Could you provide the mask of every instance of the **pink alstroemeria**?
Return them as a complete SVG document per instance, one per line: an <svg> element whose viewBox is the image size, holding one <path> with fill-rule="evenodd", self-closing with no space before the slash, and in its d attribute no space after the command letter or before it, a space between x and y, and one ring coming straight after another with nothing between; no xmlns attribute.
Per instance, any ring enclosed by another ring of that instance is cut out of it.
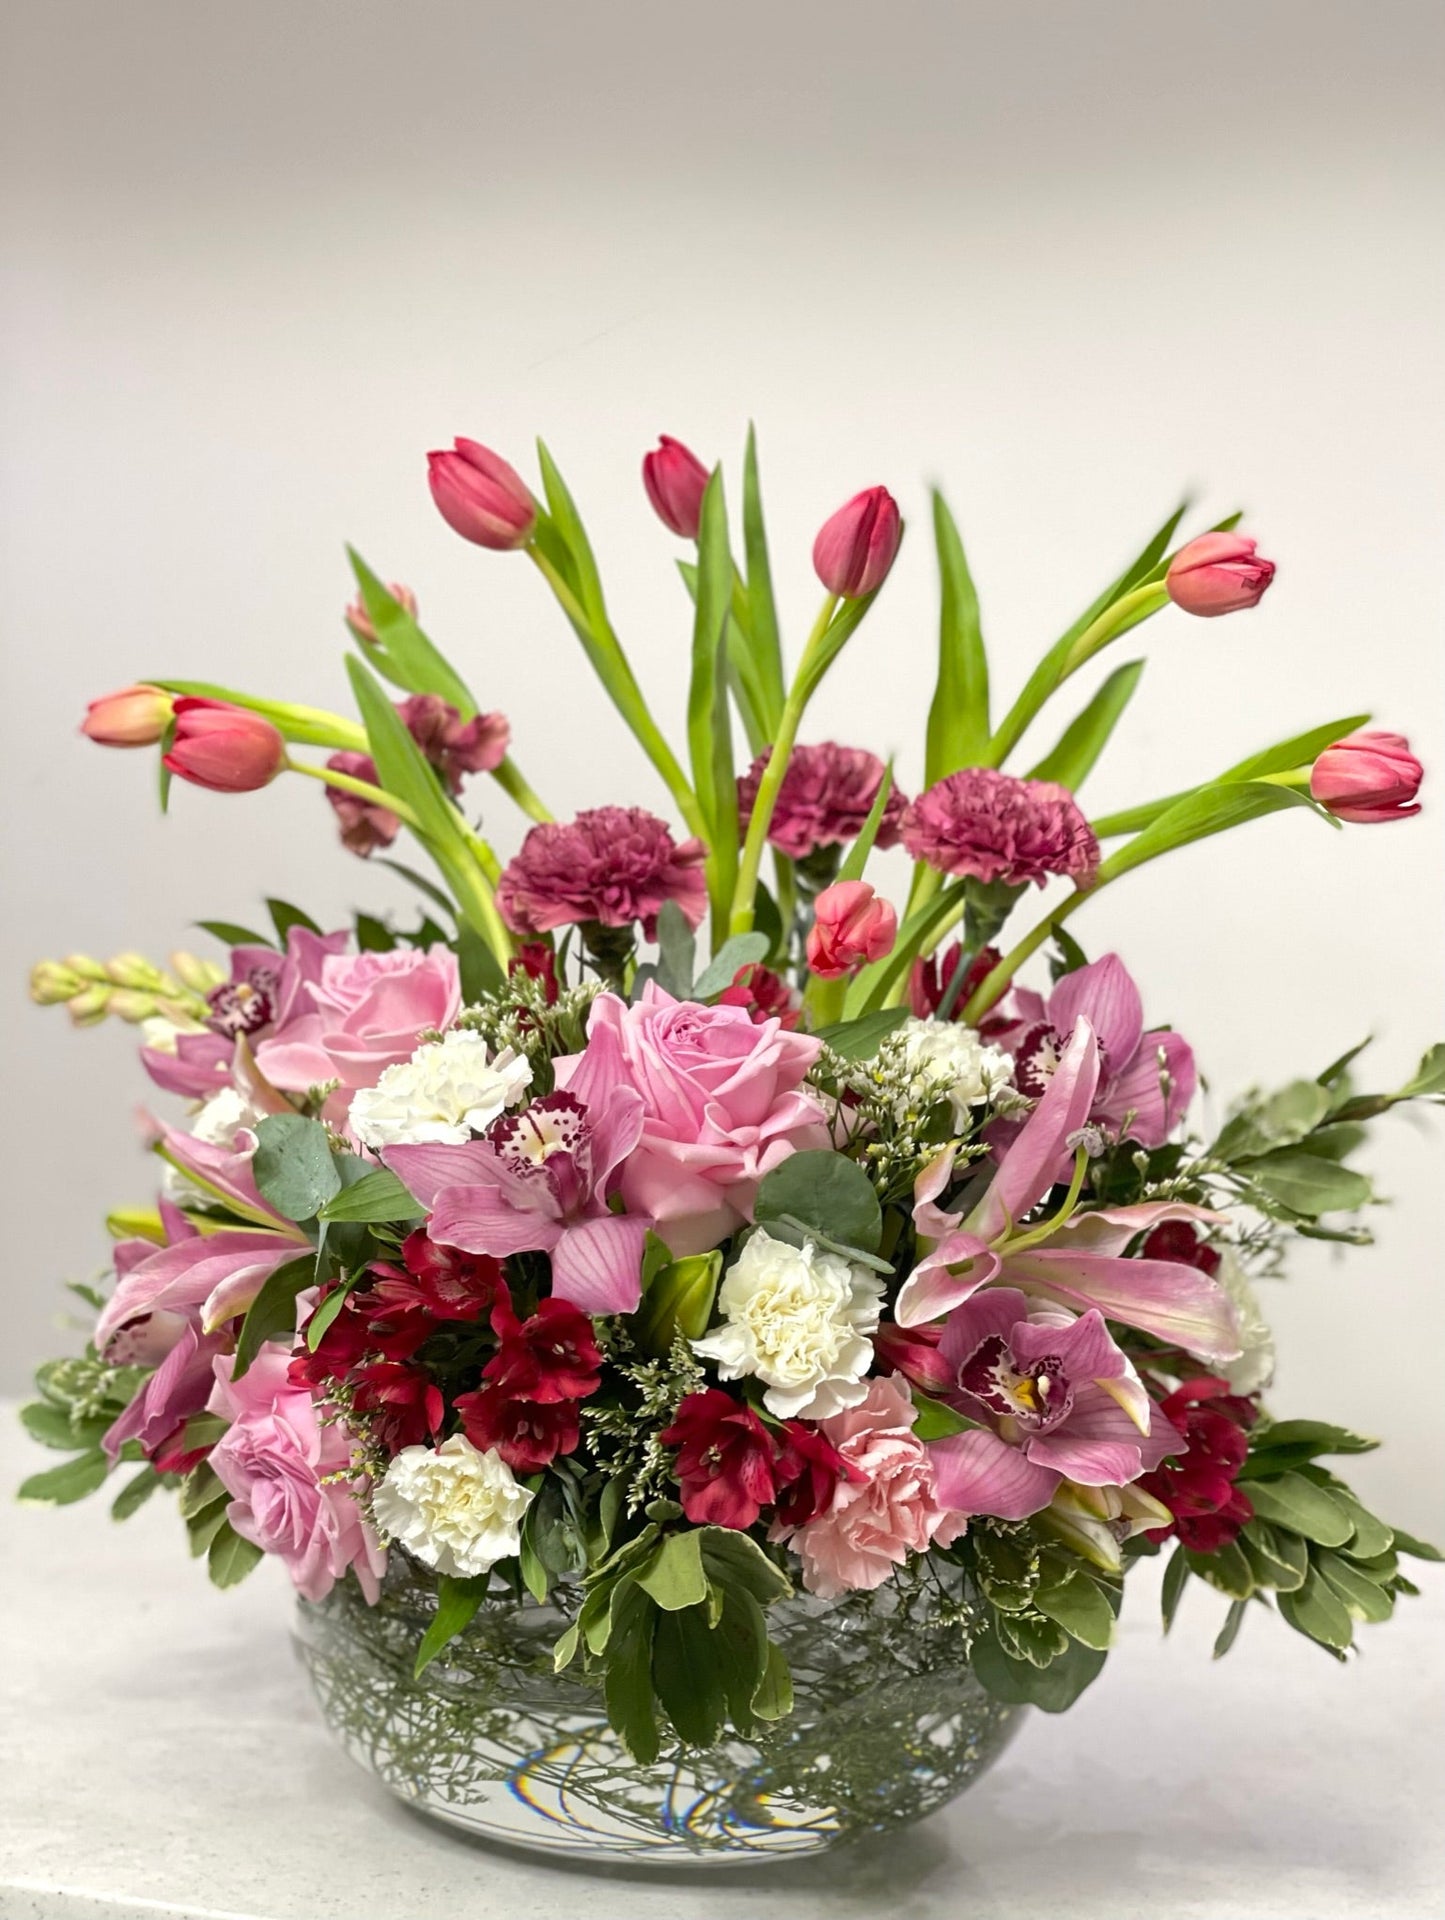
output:
<svg viewBox="0 0 1445 1920"><path fill-rule="evenodd" d="M1236 1313L1222 1285L1197 1268L1166 1260L1121 1257L1135 1238L1167 1219L1215 1220L1218 1216L1181 1202L1149 1202L1113 1209L1059 1213L1055 1221L1026 1225L1027 1217L1071 1171L1075 1146L1093 1111L1100 1073L1100 1049L1091 1023L1081 1016L1038 1105L1004 1152L983 1197L965 1217L948 1214L937 1203L952 1178L952 1156L945 1153L927 1167L916 1184L914 1218L925 1254L903 1285L894 1318L905 1329L937 1320L994 1282L1081 1313L1096 1307L1106 1318L1144 1331L1215 1363L1235 1358L1241 1350Z"/></svg>
<svg viewBox="0 0 1445 1920"><path fill-rule="evenodd" d="M1015 1057L1015 1086L1029 1097L1041 1097L1081 1015L1093 1027L1101 1052L1098 1082L1089 1118L1106 1126L1114 1137L1128 1137L1151 1149L1164 1143L1193 1099L1197 1081L1192 1048L1179 1034L1165 1028L1145 1032L1142 1001L1137 986L1119 956L1112 952L1063 976L1047 997L1027 989L1016 990L1014 1022L993 1037Z"/></svg>
<svg viewBox="0 0 1445 1920"><path fill-rule="evenodd" d="M550 1095L495 1123L484 1140L458 1145L403 1145L385 1149L381 1156L430 1215L426 1232L437 1243L499 1258L527 1250L545 1251L551 1256L553 1296L593 1315L635 1311L640 1298L642 1251L650 1219L638 1214L620 1215L610 1212L606 1196L614 1173L642 1136L643 1102L634 1090L619 1087L593 1106L566 1092Z"/></svg>
<svg viewBox="0 0 1445 1920"><path fill-rule="evenodd" d="M949 1373L947 1398L979 1426L935 1444L933 1455L939 1500L951 1510L1022 1520L1046 1507L1064 1478L1088 1486L1126 1485L1182 1447L1178 1431L1155 1409L1132 1364L1109 1334L1098 1310L1078 1315L1035 1307L1015 1288L1001 1287L981 1291L949 1313L937 1354Z"/></svg>

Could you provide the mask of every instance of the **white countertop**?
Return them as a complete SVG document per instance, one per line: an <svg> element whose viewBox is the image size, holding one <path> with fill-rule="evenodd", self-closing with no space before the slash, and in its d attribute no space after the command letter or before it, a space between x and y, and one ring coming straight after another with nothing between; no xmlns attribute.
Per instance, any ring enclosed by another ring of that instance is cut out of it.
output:
<svg viewBox="0 0 1445 1920"><path fill-rule="evenodd" d="M583 1875L488 1851L423 1824L336 1752L319 1722L287 1641L289 1590L281 1570L267 1563L241 1589L219 1594L186 1553L179 1520L161 1497L121 1525L96 1501L60 1511L19 1507L8 1496L22 1475L57 1459L32 1446L0 1406L0 1654L5 1702L0 1730L0 1920L436 1920L694 1920L816 1920L880 1915L909 1920L1426 1920L1445 1911L1445 1835L1439 1803L1445 1696L1445 1568L1422 1569L1423 1595L1385 1626L1363 1629L1365 1656L1343 1669L1273 1620L1250 1618L1230 1658L1214 1666L1208 1652L1225 1603L1192 1583L1169 1642L1158 1639L1152 1571L1141 1576L1106 1675L1065 1718L1033 1715L995 1771L949 1810L896 1838L815 1860L714 1875Z"/></svg>

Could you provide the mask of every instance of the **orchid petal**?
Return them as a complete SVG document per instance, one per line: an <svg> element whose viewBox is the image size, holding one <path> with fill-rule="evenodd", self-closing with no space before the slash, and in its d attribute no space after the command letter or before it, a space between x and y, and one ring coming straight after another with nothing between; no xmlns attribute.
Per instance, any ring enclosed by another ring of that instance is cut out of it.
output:
<svg viewBox="0 0 1445 1920"><path fill-rule="evenodd" d="M553 1295L592 1315L635 1312L641 1297L641 1262L649 1223L644 1217L609 1214L566 1228L552 1252Z"/></svg>
<svg viewBox="0 0 1445 1920"><path fill-rule="evenodd" d="M1087 1019L1079 1018L1067 1048L1040 1101L1007 1150L983 1198L965 1224L971 1233L992 1242L1011 1230L1054 1184L1068 1155L1067 1142L1087 1121L1099 1080L1099 1056L1094 1032Z"/></svg>
<svg viewBox="0 0 1445 1920"><path fill-rule="evenodd" d="M1119 956L1111 952L1064 975L1055 986L1048 1000L1048 1020L1059 1033L1071 1032L1081 1015L1090 1023L1104 1052L1106 1066L1111 1072L1122 1069L1135 1057L1143 1032L1143 1004L1137 986Z"/></svg>
<svg viewBox="0 0 1445 1920"><path fill-rule="evenodd" d="M1146 1147L1161 1145L1188 1108L1196 1090L1197 1078L1192 1049L1181 1035L1163 1028L1144 1035L1136 1052L1119 1074L1108 1079L1095 1113Z"/></svg>
<svg viewBox="0 0 1445 1920"><path fill-rule="evenodd" d="M429 1213L435 1205L438 1195L445 1189L473 1183L484 1183L490 1187L496 1185L495 1175L499 1163L494 1150L484 1142L473 1141L460 1144L408 1144L383 1148L380 1157L384 1165L401 1179L421 1207Z"/></svg>
<svg viewBox="0 0 1445 1920"><path fill-rule="evenodd" d="M1061 1478L1060 1473L1032 1462L1020 1451L985 1429L975 1429L931 1443L927 1448L934 1471L935 1497L939 1504L950 1511L984 1515L1010 1520L1024 1520L1048 1505Z"/></svg>
<svg viewBox="0 0 1445 1920"><path fill-rule="evenodd" d="M534 1185L535 1200L550 1203L546 1206L517 1206L504 1192L489 1184L446 1187L438 1193L426 1228L431 1239L443 1245L500 1258L527 1250L551 1251L565 1231L557 1215L549 1186L540 1178Z"/></svg>

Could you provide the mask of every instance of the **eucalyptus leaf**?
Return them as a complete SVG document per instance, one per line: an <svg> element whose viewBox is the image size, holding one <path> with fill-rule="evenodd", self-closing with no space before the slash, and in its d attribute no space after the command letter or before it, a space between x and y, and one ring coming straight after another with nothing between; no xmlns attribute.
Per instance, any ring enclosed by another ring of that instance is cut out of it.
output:
<svg viewBox="0 0 1445 1920"><path fill-rule="evenodd" d="M311 1220L341 1188L341 1176L335 1164L327 1131L320 1123L294 1113L265 1115L256 1125L258 1145L252 1160L252 1173L261 1196L284 1218L297 1222Z"/></svg>
<svg viewBox="0 0 1445 1920"><path fill-rule="evenodd" d="M882 1220L877 1193L859 1164L845 1156L826 1149L807 1149L791 1155L762 1179L755 1199L754 1218L764 1227L770 1219L790 1218L835 1240L876 1255L881 1240Z"/></svg>
<svg viewBox="0 0 1445 1920"><path fill-rule="evenodd" d="M676 998L691 997L696 958L696 938L693 928L677 902L669 899L660 909L657 920L657 937L660 953L657 974L660 983Z"/></svg>
<svg viewBox="0 0 1445 1920"><path fill-rule="evenodd" d="M750 931L727 939L693 986L690 997L703 1002L708 1001L731 985L738 972L744 967L765 962L773 944L764 931Z"/></svg>

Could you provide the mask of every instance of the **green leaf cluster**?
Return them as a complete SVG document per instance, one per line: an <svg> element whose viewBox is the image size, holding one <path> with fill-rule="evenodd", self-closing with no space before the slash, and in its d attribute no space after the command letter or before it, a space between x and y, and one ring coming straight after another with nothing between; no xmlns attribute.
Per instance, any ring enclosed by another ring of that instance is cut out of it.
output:
<svg viewBox="0 0 1445 1920"><path fill-rule="evenodd" d="M978 1519L948 1553L965 1570L979 1615L969 1655L979 1681L992 1695L1011 1704L1033 1704L1049 1712L1064 1712L1100 1673L1112 1641L1123 1588L1061 1546L1043 1542L1030 1528Z"/></svg>
<svg viewBox="0 0 1445 1920"><path fill-rule="evenodd" d="M29 1436L43 1446L71 1457L24 1479L17 1496L27 1504L70 1505L102 1487L114 1465L101 1444L104 1435L144 1383L146 1368L115 1367L101 1360L91 1346L81 1358L46 1362L34 1376L39 1398L20 1407L19 1417ZM118 1519L135 1510L152 1489L156 1477L149 1466L143 1466L121 1491L111 1510ZM120 1460L133 1463L142 1460L138 1444L131 1440L120 1450Z"/></svg>

